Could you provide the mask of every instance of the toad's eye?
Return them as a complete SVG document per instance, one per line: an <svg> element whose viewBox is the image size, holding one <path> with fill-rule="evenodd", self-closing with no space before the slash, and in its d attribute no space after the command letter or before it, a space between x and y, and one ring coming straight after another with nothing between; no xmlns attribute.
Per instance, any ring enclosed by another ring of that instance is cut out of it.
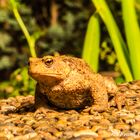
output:
<svg viewBox="0 0 140 140"><path fill-rule="evenodd" d="M47 58L42 60L43 61L45 65L49 66L53 64L53 59L51 58Z"/></svg>

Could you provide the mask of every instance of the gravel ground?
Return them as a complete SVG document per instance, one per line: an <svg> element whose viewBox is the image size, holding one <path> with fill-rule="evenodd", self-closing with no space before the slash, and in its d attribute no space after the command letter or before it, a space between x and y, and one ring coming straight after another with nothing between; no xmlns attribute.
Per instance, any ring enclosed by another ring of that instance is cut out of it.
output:
<svg viewBox="0 0 140 140"><path fill-rule="evenodd" d="M109 140L125 140L123 139L131 140L135 139L140 140L140 81L134 81L134 82L122 84L118 85L120 90L119 95L120 93L120 99L117 100L123 100L123 106L121 110L118 110L115 104L113 96L109 101L110 107L106 112L99 113L93 111L89 111L88 108L83 110L61 110L55 109L49 110L45 113L40 111L39 110L35 111L34 106L34 96L19 96L15 98L11 98L0 100L0 140L93 140L95 139L100 140L104 139Z"/></svg>

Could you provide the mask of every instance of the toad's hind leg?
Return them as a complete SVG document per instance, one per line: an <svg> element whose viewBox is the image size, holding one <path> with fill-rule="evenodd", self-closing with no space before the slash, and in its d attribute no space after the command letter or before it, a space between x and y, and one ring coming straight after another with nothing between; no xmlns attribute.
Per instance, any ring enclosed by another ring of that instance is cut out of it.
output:
<svg viewBox="0 0 140 140"><path fill-rule="evenodd" d="M94 102L91 108L93 111L97 111L100 112L104 111L108 109L108 96L107 91L105 86L100 83L101 84L96 83L91 90L93 99L94 99Z"/></svg>

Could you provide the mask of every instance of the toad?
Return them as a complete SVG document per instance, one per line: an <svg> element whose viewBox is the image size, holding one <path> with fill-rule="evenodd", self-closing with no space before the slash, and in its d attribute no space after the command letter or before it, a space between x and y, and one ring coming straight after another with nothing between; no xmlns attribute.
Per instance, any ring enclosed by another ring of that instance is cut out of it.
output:
<svg viewBox="0 0 140 140"><path fill-rule="evenodd" d="M108 107L108 94L114 94L116 93L118 89L115 83L112 79L103 77L99 74L95 73L84 60L79 58L67 56L45 56L42 58L30 58L29 61L29 75L34 79L37 81L35 96L35 107L37 108L49 105L50 104L58 108L65 109L79 109L84 108L87 106L91 106L93 110L101 112L101 111L105 111Z"/></svg>

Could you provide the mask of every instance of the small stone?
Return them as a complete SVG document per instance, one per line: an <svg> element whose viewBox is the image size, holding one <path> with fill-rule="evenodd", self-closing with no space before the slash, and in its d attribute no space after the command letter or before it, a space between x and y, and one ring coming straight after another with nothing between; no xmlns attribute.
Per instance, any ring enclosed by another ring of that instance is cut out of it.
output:
<svg viewBox="0 0 140 140"><path fill-rule="evenodd" d="M104 130L99 130L98 133L99 137L107 138L108 137L112 136L111 132Z"/></svg>
<svg viewBox="0 0 140 140"><path fill-rule="evenodd" d="M35 133L31 133L21 136L17 136L11 139L12 140L31 140L31 139L36 137L38 135Z"/></svg>
<svg viewBox="0 0 140 140"><path fill-rule="evenodd" d="M140 115L137 115L135 118L136 121L140 121Z"/></svg>
<svg viewBox="0 0 140 140"><path fill-rule="evenodd" d="M7 113L12 112L16 110L16 107L15 106L7 105L3 105L5 106L1 106L1 108L0 112L3 113Z"/></svg>
<svg viewBox="0 0 140 140"><path fill-rule="evenodd" d="M8 140L8 138L4 137L5 136L1 137L0 135L0 140Z"/></svg>
<svg viewBox="0 0 140 140"><path fill-rule="evenodd" d="M140 122L133 124L134 125L130 128L133 130L136 130L140 132Z"/></svg>
<svg viewBox="0 0 140 140"><path fill-rule="evenodd" d="M63 133L59 131L56 132L52 134L58 138L60 138L61 137Z"/></svg>
<svg viewBox="0 0 140 140"><path fill-rule="evenodd" d="M130 128L130 126L126 124L122 123L119 123L115 125L115 129L122 130L129 130Z"/></svg>
<svg viewBox="0 0 140 140"><path fill-rule="evenodd" d="M93 130L95 132L96 132L103 127L100 125L95 125L90 129Z"/></svg>
<svg viewBox="0 0 140 140"><path fill-rule="evenodd" d="M74 134L74 137L76 137L84 135L90 135L96 137L98 137L98 134L91 130L82 130L80 131L74 132L73 136Z"/></svg>

